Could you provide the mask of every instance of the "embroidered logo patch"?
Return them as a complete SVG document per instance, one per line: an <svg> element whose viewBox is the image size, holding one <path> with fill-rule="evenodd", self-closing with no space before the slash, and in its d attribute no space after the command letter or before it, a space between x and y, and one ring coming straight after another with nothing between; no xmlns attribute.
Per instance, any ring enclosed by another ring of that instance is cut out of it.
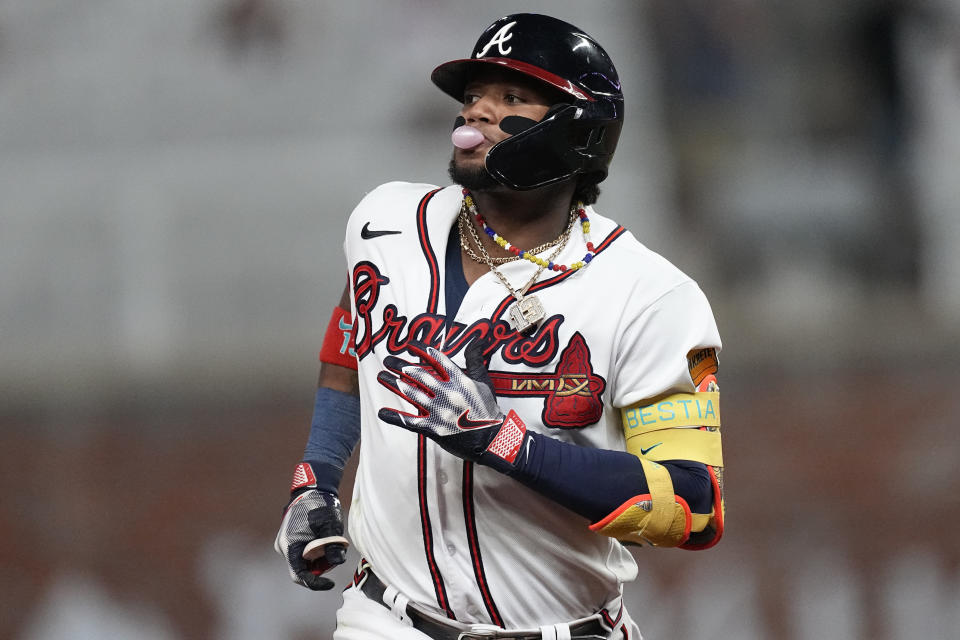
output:
<svg viewBox="0 0 960 640"><path fill-rule="evenodd" d="M361 239L367 240L387 235L401 234L402 232L398 230L373 230L369 229L369 222L366 222L361 230Z"/></svg>
<svg viewBox="0 0 960 640"><path fill-rule="evenodd" d="M545 397L542 419L544 425L554 428L582 428L595 423L600 419L603 409L601 395L605 388L605 379L594 373L590 360L590 351L582 335L578 331L572 337L568 345L561 354L556 370L552 373L532 374L519 374L491 371L491 375L497 396Z"/></svg>
<svg viewBox="0 0 960 640"><path fill-rule="evenodd" d="M699 386L705 377L709 375L716 374L718 370L718 360L715 348L706 348L701 350L691 351L688 355L688 366L690 374L695 386Z"/></svg>

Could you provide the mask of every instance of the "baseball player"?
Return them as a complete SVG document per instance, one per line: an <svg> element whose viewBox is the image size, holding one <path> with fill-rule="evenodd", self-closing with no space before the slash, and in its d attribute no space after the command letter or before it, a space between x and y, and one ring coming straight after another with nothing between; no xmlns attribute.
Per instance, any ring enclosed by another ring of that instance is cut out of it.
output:
<svg viewBox="0 0 960 640"><path fill-rule="evenodd" d="M352 543L363 559L342 598L336 640L517 638L572 639L640 639L638 626L622 604L622 585L637 578L638 566L623 544L708 549L723 532L722 464L717 370L720 341L710 306L696 283L593 207L624 123L623 96L616 70L605 50L581 29L551 17L521 13L499 19L482 33L469 58L442 64L431 73L434 84L462 104L452 136L451 187L395 182L377 187L360 202L347 223L345 248L348 284L325 337L313 425L275 544L295 582L318 591L334 587L323 572L344 561L345 545ZM362 441L346 540L337 492L344 464L358 441Z"/></svg>

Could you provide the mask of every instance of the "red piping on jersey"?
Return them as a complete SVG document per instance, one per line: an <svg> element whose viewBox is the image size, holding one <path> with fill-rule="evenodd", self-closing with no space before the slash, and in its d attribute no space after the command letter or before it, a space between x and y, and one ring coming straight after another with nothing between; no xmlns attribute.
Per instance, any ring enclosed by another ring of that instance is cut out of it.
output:
<svg viewBox="0 0 960 640"><path fill-rule="evenodd" d="M569 270L555 276L539 282L533 285L528 291L528 293L533 293L539 290L552 286L573 275L576 271ZM615 240L627 231L623 226L617 226L602 242L597 245L594 254L594 258L611 244ZM512 295L504 298L503 300L492 315L492 320L499 320L515 299Z"/></svg>
<svg viewBox="0 0 960 640"><path fill-rule="evenodd" d="M607 609L601 609L599 612L604 619L605 623L610 627L611 631L614 629L619 622L622 616L623 612L623 605L621 604L620 610L616 619L613 619L610 615Z"/></svg>
<svg viewBox="0 0 960 640"><path fill-rule="evenodd" d="M436 563L433 550L432 534L426 497L426 438L420 434L418 456L418 479L421 517L426 557L433 580L438 603L450 619L457 619L449 605L442 576ZM503 627L502 619L490 594L482 564L473 513L472 490L472 463L466 462L464 471L463 501L472 562L477 581L488 613L492 621L499 626ZM430 283L426 313L437 314L440 295L440 277L439 266L435 252L430 241L426 218L428 204L439 189L426 193L419 203L417 213L417 224L419 241L430 272Z"/></svg>
<svg viewBox="0 0 960 640"><path fill-rule="evenodd" d="M420 244L430 272L430 284L427 307L427 313L437 313L440 291L440 278L438 261L429 239L426 221L426 212L428 203L440 189L436 189L427 193L420 201L417 212L417 225Z"/></svg>
<svg viewBox="0 0 960 640"><path fill-rule="evenodd" d="M433 549L432 532L428 509L426 491L426 437L418 434L418 488L425 554L432 579L434 584L437 601L440 608L444 610L449 619L457 620L449 604L443 579L435 560Z"/></svg>
<svg viewBox="0 0 960 640"><path fill-rule="evenodd" d="M493 624L504 627L501 616L490 592L483 565L476 526L473 498L473 469L474 465L470 462L464 462L463 477L463 506L472 564L477 582L488 614Z"/></svg>
<svg viewBox="0 0 960 640"><path fill-rule="evenodd" d="M426 481L427 471L426 438L422 435L418 435L418 487L420 514L426 560L433 581L438 604L450 619L456 620L456 616L450 607L443 579L436 562L433 547L432 530L427 499ZM439 267L435 253L430 243L426 220L427 204L440 189L435 189L424 195L417 208L417 225L419 241L430 272L430 285L427 303L427 313L437 313L440 287Z"/></svg>

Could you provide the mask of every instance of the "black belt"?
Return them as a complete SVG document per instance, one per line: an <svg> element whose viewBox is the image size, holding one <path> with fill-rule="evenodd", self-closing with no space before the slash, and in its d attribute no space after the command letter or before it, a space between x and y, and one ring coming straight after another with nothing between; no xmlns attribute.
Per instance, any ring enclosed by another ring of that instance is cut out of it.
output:
<svg viewBox="0 0 960 640"><path fill-rule="evenodd" d="M428 616L408 604L405 612L414 628L435 640L477 640L489 638L509 638L515 640L541 640L544 636L538 631L525 631L513 632L502 629L471 629L469 625L459 624L454 622L446 623ZM569 627L572 640L607 640L612 629L603 623L598 616L570 623ZM373 572L370 568L366 568L365 575L359 585L361 592L370 599L390 609L390 606L382 600L387 587Z"/></svg>

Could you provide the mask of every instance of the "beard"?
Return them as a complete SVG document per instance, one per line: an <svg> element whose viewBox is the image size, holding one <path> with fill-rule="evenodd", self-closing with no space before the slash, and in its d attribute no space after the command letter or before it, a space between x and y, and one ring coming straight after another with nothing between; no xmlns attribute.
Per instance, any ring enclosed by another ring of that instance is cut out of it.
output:
<svg viewBox="0 0 960 640"><path fill-rule="evenodd" d="M484 166L472 167L468 167L458 166L454 157L451 158L448 168L448 174L453 182L462 186L471 191L480 191L493 189L502 185L488 172Z"/></svg>

